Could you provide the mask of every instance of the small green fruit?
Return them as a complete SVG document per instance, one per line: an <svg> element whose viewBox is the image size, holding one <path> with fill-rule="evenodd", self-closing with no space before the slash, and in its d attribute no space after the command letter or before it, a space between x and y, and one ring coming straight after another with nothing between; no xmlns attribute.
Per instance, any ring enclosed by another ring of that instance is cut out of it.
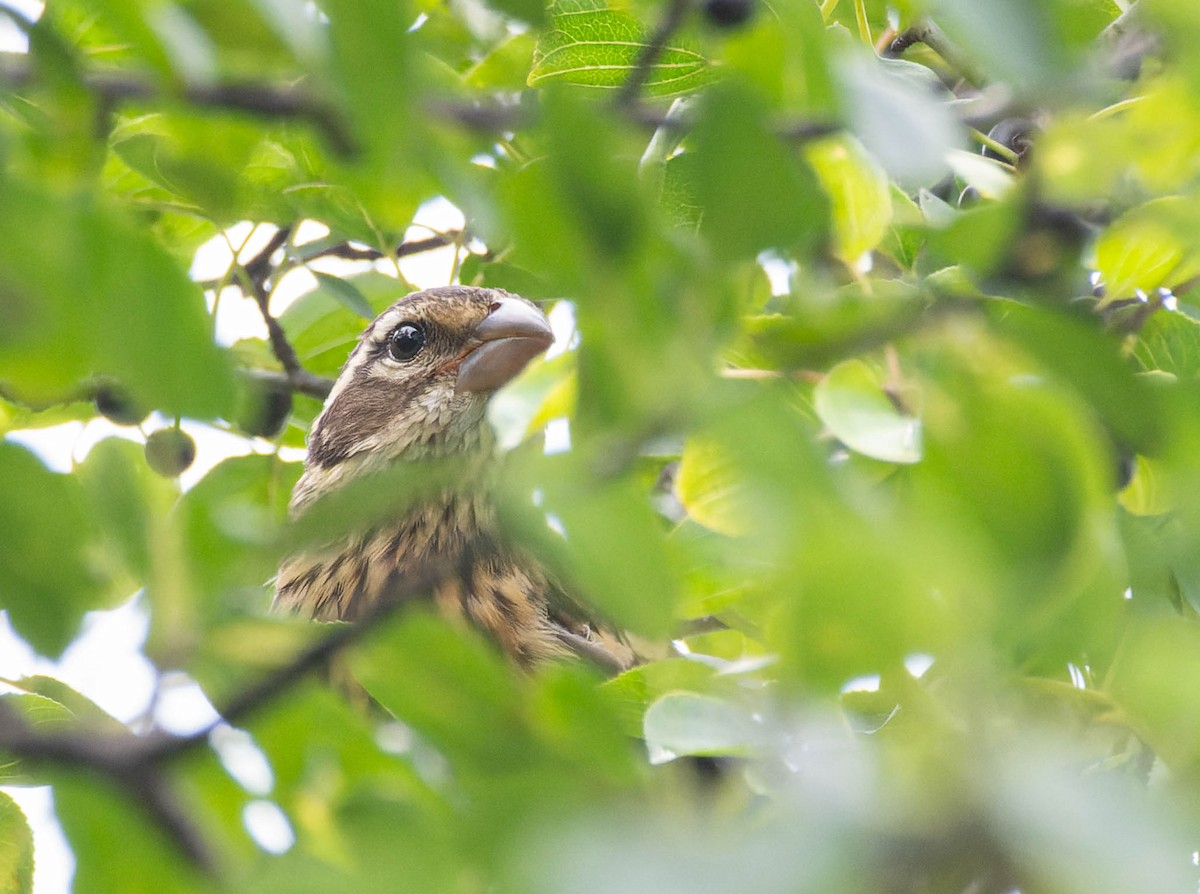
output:
<svg viewBox="0 0 1200 894"><path fill-rule="evenodd" d="M145 443L145 457L151 468L160 475L171 478L178 476L192 464L196 455L196 447L193 438L182 430L173 427L158 430L151 434Z"/></svg>

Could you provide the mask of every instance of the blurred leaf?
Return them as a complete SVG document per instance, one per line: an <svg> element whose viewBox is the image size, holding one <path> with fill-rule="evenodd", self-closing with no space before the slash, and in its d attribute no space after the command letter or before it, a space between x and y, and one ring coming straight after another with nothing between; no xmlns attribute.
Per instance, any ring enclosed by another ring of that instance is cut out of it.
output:
<svg viewBox="0 0 1200 894"><path fill-rule="evenodd" d="M524 87L534 52L537 38L535 34L527 32L514 35L494 49L469 69L463 77L470 86L482 89L520 89ZM536 6L538 13L545 10L539 1Z"/></svg>
<svg viewBox="0 0 1200 894"><path fill-rule="evenodd" d="M13 444L0 442L0 479L6 482L0 493L0 554L6 558L0 564L0 605L7 610L14 628L39 651L48 655L60 655L76 633L84 612L96 607L101 584L86 558L93 531L83 491L75 477L49 472L33 454Z"/></svg>
<svg viewBox="0 0 1200 894"><path fill-rule="evenodd" d="M768 130L765 108L757 96L744 89L723 84L707 93L701 119L694 134L698 160L695 166L695 182L702 213L701 228L718 254L728 258L752 255L766 248L810 247L823 237L828 227L828 203L811 169ZM748 207L756 208L754 215L745 214Z"/></svg>
<svg viewBox="0 0 1200 894"><path fill-rule="evenodd" d="M1139 331L1133 354L1147 370L1160 370L1184 379L1194 379L1200 376L1200 321L1180 312L1159 311L1151 315Z"/></svg>
<svg viewBox="0 0 1200 894"><path fill-rule="evenodd" d="M1145 516L1155 516L1164 514L1173 508L1174 500L1167 483L1167 476L1156 461L1141 455L1134 457L1134 469L1130 482L1120 493L1119 500L1121 506L1134 515Z"/></svg>
<svg viewBox="0 0 1200 894"><path fill-rule="evenodd" d="M1171 286L1187 280L1200 271L1200 256L1190 235L1185 238L1181 231L1193 214L1182 197L1168 197L1152 201L1134 209L1116 220L1098 238L1095 250L1097 266L1103 279L1108 297L1113 299L1131 297L1138 291L1148 293L1160 286Z"/></svg>
<svg viewBox="0 0 1200 894"><path fill-rule="evenodd" d="M586 600L619 625L648 636L661 636L668 631L679 591L665 536L642 490L629 475L585 484L565 463L546 467L555 477L545 485L545 507L564 527L569 548L568 557L569 578L579 585Z"/></svg>
<svg viewBox="0 0 1200 894"><path fill-rule="evenodd" d="M353 288L363 297L370 309L370 319L411 290L402 280L372 271L338 280L343 284L335 287L328 281L336 278L320 279L316 288L302 295L280 315L279 320L305 368L316 374L336 377L363 330L363 308L355 309L346 304L345 287Z"/></svg>
<svg viewBox="0 0 1200 894"><path fill-rule="evenodd" d="M985 156L956 149L947 153L947 161L954 174L969 186L977 190L980 196L989 199L999 199L1004 197L1014 185L1015 181L1012 175L996 161Z"/></svg>
<svg viewBox="0 0 1200 894"><path fill-rule="evenodd" d="M105 439L94 446L75 472L88 498L90 511L104 540L104 555L114 558L113 571L123 568L143 582L150 569L150 526L155 519L167 511L177 497L177 491L169 482L151 471L144 458L142 444L115 437Z"/></svg>
<svg viewBox="0 0 1200 894"><path fill-rule="evenodd" d="M847 138L831 138L806 145L806 157L831 200L835 252L844 262L853 267L865 253L875 248L887 233L892 214L892 204L887 177L876 161L868 155L859 143Z"/></svg>
<svg viewBox="0 0 1200 894"><path fill-rule="evenodd" d="M153 616L164 620L170 616L183 627L202 621L211 623L253 607L265 608L270 598L266 584L277 568L286 504L291 488L300 473L299 464L284 464L274 456L253 455L227 458L182 497L173 521L182 540L177 557L165 548L157 584L149 589L152 600L189 597L186 606L178 606L175 610L199 611L199 617L176 616L167 603L155 603ZM176 587L199 586L199 592L178 591ZM181 567L173 568L167 563L173 558L181 562ZM159 528L162 535L173 536L165 524Z"/></svg>
<svg viewBox="0 0 1200 894"><path fill-rule="evenodd" d="M6 684L32 696L39 696L44 699L48 699L66 710L77 721L93 729L107 728L111 730L123 728L119 722L90 699L60 680L43 675L35 675L7 681ZM49 717L58 717L57 708L46 706ZM42 704L31 699L27 704L32 705Z"/></svg>
<svg viewBox="0 0 1200 894"><path fill-rule="evenodd" d="M901 59L863 59L856 54L840 60L841 87L845 93L844 106L851 119L853 131L873 157L902 185L935 183L945 173L947 153L962 142L961 126L952 115L947 104L951 96L934 72L924 66Z"/></svg>
<svg viewBox="0 0 1200 894"><path fill-rule="evenodd" d="M51 697L30 692L0 694L0 700L17 714L32 728L42 732L71 729L74 725L74 716L70 710ZM44 785L47 781L43 775L44 770L25 758L18 758L0 751L0 784L11 786L22 785Z"/></svg>
<svg viewBox="0 0 1200 894"><path fill-rule="evenodd" d="M226 412L232 399L232 376L224 358L210 338L200 291L187 278L183 270L152 239L121 216L90 200L65 201L15 182L5 182L0 200L0 264L5 272L0 280L0 312L10 323L0 335L0 373L25 395L54 397L88 375L111 375L147 406L204 418Z"/></svg>
<svg viewBox="0 0 1200 894"><path fill-rule="evenodd" d="M183 858L176 846L125 793L113 790L106 781L81 773L56 774L54 787L55 811L76 860L74 889L81 892L121 890L135 894L194 892L210 889L194 865Z"/></svg>
<svg viewBox="0 0 1200 894"><path fill-rule="evenodd" d="M644 721L644 737L650 750L651 762L660 762L684 755L746 755L764 738L764 732L748 713L736 705L711 697L689 693L668 693L648 707Z"/></svg>
<svg viewBox="0 0 1200 894"><path fill-rule="evenodd" d="M738 484L733 467L718 445L692 439L685 446L675 481L676 492L688 515L696 522L721 533L733 535L746 531L745 509L739 506L737 495Z"/></svg>
<svg viewBox="0 0 1200 894"><path fill-rule="evenodd" d="M476 634L451 628L446 622L412 612L400 622L389 626L357 651L352 661L355 677L378 702L465 767L514 766L532 757L531 742L522 718L519 682L512 672Z"/></svg>
<svg viewBox="0 0 1200 894"><path fill-rule="evenodd" d="M0 791L0 894L31 894L33 889L34 847L33 835L26 818L20 808L8 795Z"/></svg>
<svg viewBox="0 0 1200 894"><path fill-rule="evenodd" d="M849 447L867 456L891 462L910 463L918 462L921 457L921 421L902 411L887 393L879 376L863 361L851 360L837 365L818 383L814 391L814 406L819 417L835 436Z"/></svg>

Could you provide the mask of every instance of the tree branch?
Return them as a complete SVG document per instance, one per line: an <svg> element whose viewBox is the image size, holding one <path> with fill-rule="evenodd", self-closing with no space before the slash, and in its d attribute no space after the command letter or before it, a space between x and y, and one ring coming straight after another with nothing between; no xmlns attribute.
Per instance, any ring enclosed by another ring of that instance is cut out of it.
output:
<svg viewBox="0 0 1200 894"><path fill-rule="evenodd" d="M888 49L888 55L895 57L902 55L905 50L917 43L923 43L935 52L967 82L976 87L984 85L987 81L986 77L962 51L950 40L936 23L926 18L920 20L895 38Z"/></svg>
<svg viewBox="0 0 1200 894"><path fill-rule="evenodd" d="M186 83L171 91L150 79L134 73L117 71L97 71L83 75L83 86L108 105L131 101L147 101L175 97L196 106L242 112L268 118L303 120L314 126L323 136L333 151L343 157L354 156L358 148L336 108L320 99L301 84L248 82L207 84ZM2 53L0 57L0 83L12 91L36 84L37 72L26 54Z"/></svg>
<svg viewBox="0 0 1200 894"><path fill-rule="evenodd" d="M179 849L193 865L207 874L216 874L216 863L210 849L192 820L181 808L160 767L151 758L152 752L145 747L145 742L131 733L112 734L78 729L43 732L35 728L8 702L0 700L0 750L35 765L54 764L74 769L83 768L105 778L122 790Z"/></svg>
<svg viewBox="0 0 1200 894"><path fill-rule="evenodd" d="M413 599L431 591L454 571L449 566L439 566L401 585L353 624L340 624L297 653L290 661L234 695L219 712L221 719L209 727L187 736L158 732L140 736L127 730L116 733L84 726L46 731L34 727L12 704L0 698L0 751L38 765L55 765L75 769L84 768L112 782L157 825L196 867L209 874L217 873L217 863L208 844L171 789L165 775L165 764L181 755L207 744L213 731L223 724L240 723L282 696L350 646L360 641Z"/></svg>
<svg viewBox="0 0 1200 894"><path fill-rule="evenodd" d="M268 331L268 339L274 354L283 367L288 385L295 391L322 399L327 396L332 387L331 382L304 369L282 326L269 310L270 294L267 282L272 272L270 257L285 244L291 233L291 226L280 228L254 258L241 266L243 284L255 300Z"/></svg>
<svg viewBox="0 0 1200 894"><path fill-rule="evenodd" d="M333 257L350 260L376 260L387 257L403 258L454 244L463 236L462 231L455 230L444 233L438 233L426 239L406 241L397 246L390 254L371 248L359 248L345 242L330 246L304 259L306 263L323 257Z"/></svg>

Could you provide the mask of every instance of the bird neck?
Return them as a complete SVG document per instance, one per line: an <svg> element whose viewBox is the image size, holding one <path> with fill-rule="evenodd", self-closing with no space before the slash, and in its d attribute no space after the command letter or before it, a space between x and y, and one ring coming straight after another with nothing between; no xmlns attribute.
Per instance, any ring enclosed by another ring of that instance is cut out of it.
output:
<svg viewBox="0 0 1200 894"><path fill-rule="evenodd" d="M339 489L358 479L383 472L404 463L427 463L442 460L453 461L455 474L452 491L477 494L486 490L488 471L494 456L496 439L491 427L481 414L469 425L452 425L438 429L417 431L388 445L353 453L334 465L322 465L307 461L302 475L293 492L289 510L294 518L319 497Z"/></svg>

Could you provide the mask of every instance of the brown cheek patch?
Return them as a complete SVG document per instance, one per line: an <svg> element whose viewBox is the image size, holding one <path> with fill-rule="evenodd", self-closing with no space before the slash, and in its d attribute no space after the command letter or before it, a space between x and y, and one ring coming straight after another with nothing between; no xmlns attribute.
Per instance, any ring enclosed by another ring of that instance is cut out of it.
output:
<svg viewBox="0 0 1200 894"><path fill-rule="evenodd" d="M383 378L370 377L365 372L357 375L354 380L334 401L327 409L309 443L309 462L323 468L338 464L363 448L364 442L381 431L393 421L399 409L407 405L422 382L396 382Z"/></svg>

